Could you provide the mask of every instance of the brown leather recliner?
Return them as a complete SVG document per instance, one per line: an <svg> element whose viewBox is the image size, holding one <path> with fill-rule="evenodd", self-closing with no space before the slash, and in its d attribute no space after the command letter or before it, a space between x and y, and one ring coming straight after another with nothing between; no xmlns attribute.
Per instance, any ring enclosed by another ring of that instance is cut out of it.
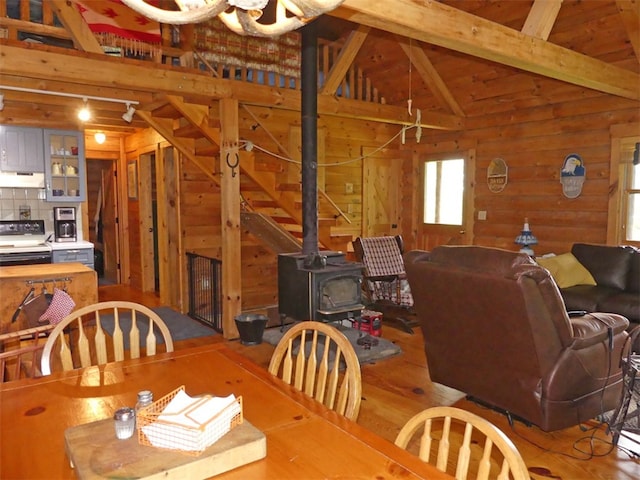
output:
<svg viewBox="0 0 640 480"><path fill-rule="evenodd" d="M620 361L627 334L628 319L616 314L594 313L573 317L568 316L559 290L547 270L539 266L527 255L494 248L475 246L440 246L429 252L412 250L404 255L406 271L423 333L428 366L432 381L446 385L534 424L548 432L578 424L616 407L620 397L622 387Z"/></svg>

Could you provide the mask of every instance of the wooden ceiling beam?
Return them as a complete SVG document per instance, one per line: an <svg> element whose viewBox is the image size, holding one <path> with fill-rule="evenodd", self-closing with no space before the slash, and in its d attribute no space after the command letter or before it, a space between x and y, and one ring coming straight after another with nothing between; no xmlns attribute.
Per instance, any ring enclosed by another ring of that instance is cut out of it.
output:
<svg viewBox="0 0 640 480"><path fill-rule="evenodd" d="M424 51L420 46L409 42L406 37L396 36L401 47L410 60L412 64L416 69L424 82L428 87L441 105L447 107L456 115L463 117L465 116L464 112L454 97L451 93Z"/></svg>
<svg viewBox="0 0 640 480"><path fill-rule="evenodd" d="M635 100L640 100L640 75L526 34L435 1L419 2L408 0L382 0L375 2L368 0L346 0L342 5L327 14L354 22L412 38L449 49L591 89Z"/></svg>
<svg viewBox="0 0 640 480"><path fill-rule="evenodd" d="M178 94L193 104L197 100L205 105L222 98L234 97L244 104L299 111L301 91L214 78L201 74L162 68L155 64L108 57L99 57L67 50L34 46L19 47L0 40L1 53L0 61L0 85L4 76L26 77L40 82L55 78L57 82L68 83L68 89L77 88L89 93L94 88L124 89L134 95L130 100L139 100L143 110L145 106L136 96L136 92L150 101L153 93ZM415 119L411 118L405 108L388 105L321 95L318 99L318 113L328 115L400 125L415 125ZM425 128L459 130L463 129L463 120L455 115L432 112L423 112L421 126Z"/></svg>
<svg viewBox="0 0 640 480"><path fill-rule="evenodd" d="M638 0L616 0L616 4L634 51L637 59L640 63L640 6Z"/></svg>
<svg viewBox="0 0 640 480"><path fill-rule="evenodd" d="M326 81L319 94L328 95L334 95L363 44L370 30L369 26L360 25L357 29L351 32L345 44L340 51L339 55L327 76Z"/></svg>
<svg viewBox="0 0 640 480"><path fill-rule="evenodd" d="M86 22L85 22L77 8L75 3L67 0L49 0L53 10L56 15L70 34L76 48L83 51L104 54L104 51Z"/></svg>
<svg viewBox="0 0 640 480"><path fill-rule="evenodd" d="M547 40L557 17L563 0L536 0L531 8L522 30L522 33L531 36L545 40Z"/></svg>

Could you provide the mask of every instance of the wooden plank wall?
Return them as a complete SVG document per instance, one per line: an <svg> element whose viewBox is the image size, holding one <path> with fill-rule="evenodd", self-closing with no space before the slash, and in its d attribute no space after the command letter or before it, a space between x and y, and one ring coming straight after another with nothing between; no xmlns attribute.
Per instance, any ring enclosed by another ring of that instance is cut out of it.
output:
<svg viewBox="0 0 640 480"><path fill-rule="evenodd" d="M476 149L474 218L479 210L487 211L487 221L474 221L474 244L518 250L513 241L521 230L524 217L528 217L532 228L540 243L535 250L540 253L567 251L575 241L606 243L609 186L610 126L640 122L640 115L635 102L593 93L557 97L557 104L507 110L468 117L465 132L424 131L419 145L409 132L405 146L396 139L389 147L413 151L413 159L404 161L400 183L402 188L400 233L404 236L406 249L419 247L421 239L416 236L416 214L421 195L418 190L421 160L428 156ZM356 161L363 147L381 145L398 132L400 127L350 119L320 116L319 127L325 130L325 162L337 166L325 168L325 190L352 220L351 224L339 220L335 230L358 234L361 228L362 184L362 161ZM181 160L180 213L182 225L182 268L186 269L185 252L190 251L215 258L221 257L220 194L218 187L190 163ZM261 244L248 232L242 231L243 311L276 304L277 255ZM250 113L240 108L240 138L278 154L278 143L288 148L291 126L300 126L299 112L252 107ZM563 160L569 153L578 153L584 159L587 173L582 195L574 200L563 197L559 179ZM131 285L140 285L141 267L134 261L139 257L139 223L137 201L128 204L131 257ZM509 182L503 193L491 193L485 184L488 163L499 155L509 165ZM145 131L126 140L127 160L133 159L155 147L159 139L153 134ZM282 172L288 165L254 148L257 166L267 172ZM353 183L353 193L346 193L346 183ZM186 283L181 296L187 299Z"/></svg>
<svg viewBox="0 0 640 480"><path fill-rule="evenodd" d="M636 130L640 136L640 112L637 102L568 86L560 86L554 90L549 103L543 106L510 105L506 102L496 102L493 108L486 102L483 114L467 117L465 132L424 131L421 143L413 146L415 164L404 169L414 172L405 180L418 179L419 168L425 158L477 147L475 179L474 218L481 209L487 212L487 221L476 220L473 228L474 244L518 250L514 240L521 230L526 216L539 243L535 250L537 254L567 252L574 242L606 243L611 145L610 127L619 124L637 124ZM573 153L581 155L586 168L586 180L579 198L569 199L563 195L560 180L560 173L565 157ZM486 180L488 163L495 157L502 157L508 165L508 184L501 193L490 193ZM417 204L406 202L402 208L414 210ZM414 181L409 187L415 189L419 185Z"/></svg>
<svg viewBox="0 0 640 480"><path fill-rule="evenodd" d="M360 235L361 227L362 184L362 162L359 158L364 145L380 145L398 133L400 127L349 119L320 116L317 128L325 130L325 190L336 204L345 212L349 212L350 223L338 218L334 232ZM219 190L212 181L206 180L197 168L185 162L183 166L182 185L182 218L185 251L193 251L201 255L217 258L221 256L221 241L219 209L220 199ZM263 245L247 231L242 231L242 309L247 310L277 304L277 255ZM300 112L286 110L251 107L245 109L240 107L239 118L241 142L248 140L259 147L284 156L279 146L289 151L291 127L300 127ZM299 179L299 167L262 152L255 148L257 169L275 174L280 178L287 178L285 171L290 169L297 173L289 177ZM347 182L353 184L353 193L347 193L345 186ZM216 109L212 108L211 113L215 116ZM289 152L293 157L297 152Z"/></svg>

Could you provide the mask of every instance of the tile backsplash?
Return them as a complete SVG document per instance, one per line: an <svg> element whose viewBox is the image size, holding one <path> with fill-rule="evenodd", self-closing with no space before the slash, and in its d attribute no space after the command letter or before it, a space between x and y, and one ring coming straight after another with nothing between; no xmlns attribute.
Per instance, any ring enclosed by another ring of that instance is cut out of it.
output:
<svg viewBox="0 0 640 480"><path fill-rule="evenodd" d="M36 188L9 188L5 187L0 189L0 220L16 220L23 219L20 212L30 210L30 219L39 220L44 220L47 234L53 233L53 208L58 206L69 207L71 206L76 207L77 225L79 234L81 235L82 229L80 210L80 204L64 202L47 202L45 199L45 190Z"/></svg>

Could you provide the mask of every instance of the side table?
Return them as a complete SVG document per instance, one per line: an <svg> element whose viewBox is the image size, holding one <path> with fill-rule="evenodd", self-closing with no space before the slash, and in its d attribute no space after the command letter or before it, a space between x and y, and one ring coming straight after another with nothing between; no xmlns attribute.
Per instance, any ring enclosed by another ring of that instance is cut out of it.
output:
<svg viewBox="0 0 640 480"><path fill-rule="evenodd" d="M640 352L634 352L630 347L627 356L622 358L623 389L620 402L614 413L609 423L609 431L613 434L612 444L617 445L623 430L640 435ZM637 338L640 337L640 327L634 329L629 337L630 345L633 346ZM634 442L640 443L637 439L629 437L625 437Z"/></svg>

